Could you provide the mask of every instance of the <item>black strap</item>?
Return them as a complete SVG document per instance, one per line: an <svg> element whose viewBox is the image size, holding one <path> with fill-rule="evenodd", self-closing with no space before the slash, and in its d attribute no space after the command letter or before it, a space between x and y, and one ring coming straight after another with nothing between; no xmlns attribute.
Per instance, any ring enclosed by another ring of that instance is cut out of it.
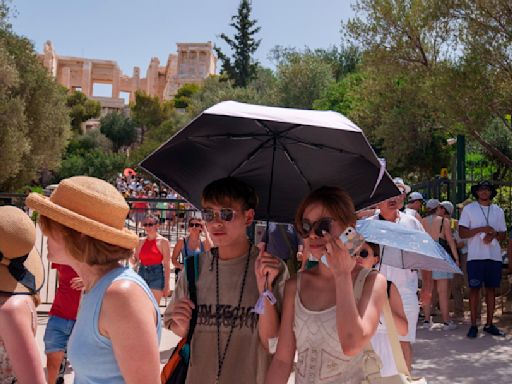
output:
<svg viewBox="0 0 512 384"><path fill-rule="evenodd" d="M18 257L10 259L6 258L0 250L0 263L6 266L9 272L13 278L31 291L31 292L36 293L36 285L35 276L25 267L24 263L28 257L28 254Z"/></svg>
<svg viewBox="0 0 512 384"><path fill-rule="evenodd" d="M387 295L389 299L390 297L390 291L392 283L392 281L387 280Z"/></svg>
<svg viewBox="0 0 512 384"><path fill-rule="evenodd" d="M186 337L187 343L191 343L190 342L194 332L197 321L198 314L197 297L196 284L195 267L196 257L195 255L192 257L187 257L184 262L185 262L185 268L188 284L190 300L194 303L194 307L195 307L192 311L192 316L190 322L189 329L188 333Z"/></svg>

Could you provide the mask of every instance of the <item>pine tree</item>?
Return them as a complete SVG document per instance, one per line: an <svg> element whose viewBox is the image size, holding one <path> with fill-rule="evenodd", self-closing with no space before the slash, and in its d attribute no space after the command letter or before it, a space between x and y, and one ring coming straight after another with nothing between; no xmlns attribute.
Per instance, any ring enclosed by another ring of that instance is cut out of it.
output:
<svg viewBox="0 0 512 384"><path fill-rule="evenodd" d="M234 83L237 87L246 87L249 82L256 77L256 70L258 66L258 62L251 57L259 47L261 40L255 40L254 36L260 31L261 27L256 26L258 20L252 20L251 15L252 9L250 0L241 0L238 9L237 15L232 16L230 26L237 30L233 39L222 33L220 36L229 46L233 52L232 59L222 52L220 48L215 47L215 50L222 63L221 73L226 74Z"/></svg>

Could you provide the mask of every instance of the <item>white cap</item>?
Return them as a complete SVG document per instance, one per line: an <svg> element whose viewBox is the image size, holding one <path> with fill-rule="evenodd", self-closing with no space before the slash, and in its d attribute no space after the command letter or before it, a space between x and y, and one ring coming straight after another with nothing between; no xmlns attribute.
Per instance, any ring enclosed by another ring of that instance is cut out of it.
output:
<svg viewBox="0 0 512 384"><path fill-rule="evenodd" d="M411 202L419 200L423 201L424 199L422 194L418 192L411 192L409 196L409 202Z"/></svg>
<svg viewBox="0 0 512 384"><path fill-rule="evenodd" d="M426 204L426 208L429 210L431 210L435 209L440 206L440 203L438 199L429 199Z"/></svg>
<svg viewBox="0 0 512 384"><path fill-rule="evenodd" d="M454 209L454 205L449 201L442 201L440 204L448 213L451 216L453 213Z"/></svg>

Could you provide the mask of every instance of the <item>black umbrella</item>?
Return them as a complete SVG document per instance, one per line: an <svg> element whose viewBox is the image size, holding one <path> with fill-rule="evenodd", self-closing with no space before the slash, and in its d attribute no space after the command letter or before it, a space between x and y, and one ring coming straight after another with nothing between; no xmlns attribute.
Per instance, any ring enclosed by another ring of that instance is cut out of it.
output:
<svg viewBox="0 0 512 384"><path fill-rule="evenodd" d="M255 219L279 222L292 222L296 210L301 200L314 189L326 185L343 187L351 196L358 210L400 194L371 147L360 128L342 115L331 111L312 111L259 106L227 101L218 104L206 110L142 162L140 166L174 189L193 204L199 208L203 188L212 181L229 176L239 178L255 188L260 200Z"/></svg>

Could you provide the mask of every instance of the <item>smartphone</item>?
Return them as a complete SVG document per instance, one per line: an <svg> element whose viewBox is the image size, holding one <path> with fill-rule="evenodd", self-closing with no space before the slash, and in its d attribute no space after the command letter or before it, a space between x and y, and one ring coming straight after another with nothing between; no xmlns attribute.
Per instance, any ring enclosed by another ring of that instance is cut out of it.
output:
<svg viewBox="0 0 512 384"><path fill-rule="evenodd" d="M339 239L347 246L350 256L354 256L360 247L364 244L365 240L363 236L356 232L355 228L351 227L347 227L344 232L340 235ZM321 260L328 268L329 266L325 255L322 255Z"/></svg>
<svg viewBox="0 0 512 384"><path fill-rule="evenodd" d="M358 249L364 244L365 240L363 236L356 232L355 228L351 227L347 227L344 232L340 235L339 239L345 244L348 249L350 256L354 256Z"/></svg>

